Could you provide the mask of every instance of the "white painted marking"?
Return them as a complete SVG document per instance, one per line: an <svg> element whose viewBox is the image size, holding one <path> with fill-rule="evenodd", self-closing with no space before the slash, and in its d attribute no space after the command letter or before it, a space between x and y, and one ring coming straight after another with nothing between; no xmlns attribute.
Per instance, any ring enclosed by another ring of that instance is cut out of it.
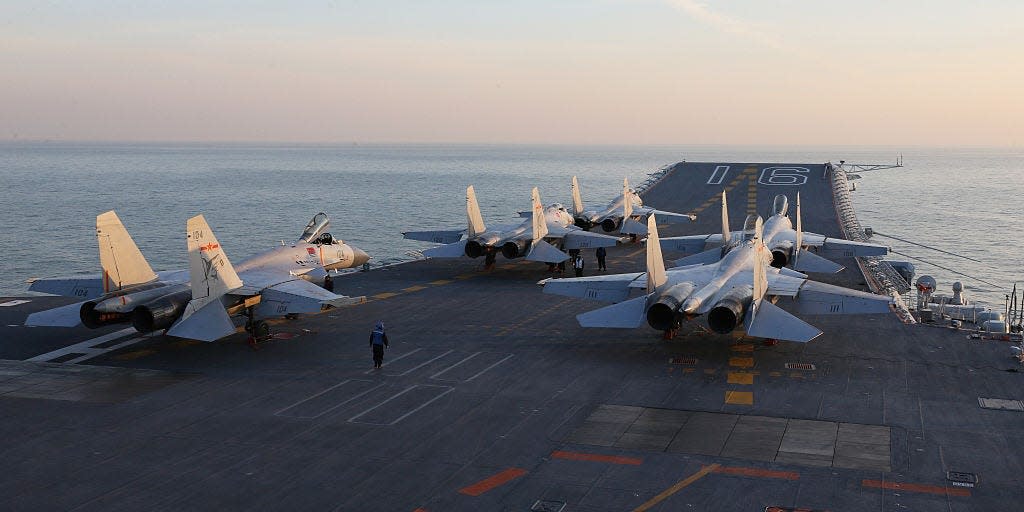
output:
<svg viewBox="0 0 1024 512"><path fill-rule="evenodd" d="M707 182L708 185L720 185L723 181L730 166L720 165L715 167L715 169Z"/></svg>
<svg viewBox="0 0 1024 512"><path fill-rule="evenodd" d="M421 348L417 348L407 353L397 357L393 358L387 363L382 364L382 368L394 362L402 359L422 350ZM363 373L366 374L370 374L374 373L379 369L371 369Z"/></svg>
<svg viewBox="0 0 1024 512"><path fill-rule="evenodd" d="M12 300L2 303L0 303L0 307L8 307L17 306L23 304L29 303L32 301L30 300Z"/></svg>
<svg viewBox="0 0 1024 512"><path fill-rule="evenodd" d="M471 381L495 367L507 360L513 357L513 354L509 354L509 355L502 359L494 363L466 380L465 382Z"/></svg>
<svg viewBox="0 0 1024 512"><path fill-rule="evenodd" d="M310 400L311 400L343 385L350 382L360 382L373 383L373 381L347 379L339 383L323 390L293 404L274 413L275 416L279 416L284 412ZM347 399L325 410L314 416L292 416L296 418L309 419L315 419L346 404L359 398L383 386L383 384L378 384Z"/></svg>
<svg viewBox="0 0 1024 512"><path fill-rule="evenodd" d="M360 423L385 426L393 425L414 413L422 409L455 389L449 386L423 385L412 385L404 390L376 405L352 417L347 421L353 423ZM418 387L424 387L445 388L445 391L396 419L386 424L366 422L362 422L354 421L358 418L365 415L395 399L411 391Z"/></svg>
<svg viewBox="0 0 1024 512"><path fill-rule="evenodd" d="M445 356L454 350L449 350L420 364L408 369L403 372L395 374L384 374L390 376L403 376L408 374L432 362Z"/></svg>
<svg viewBox="0 0 1024 512"><path fill-rule="evenodd" d="M455 368L469 360L481 354L481 352L476 352L454 364L446 368L435 374L430 377L432 379L437 379L439 376L448 371Z"/></svg>
<svg viewBox="0 0 1024 512"><path fill-rule="evenodd" d="M132 327L128 327L102 336L64 347L60 349L33 357L26 360L33 362L44 362L53 360L68 354L75 353L85 354L85 355L66 362L80 362L95 357L140 340L143 336L138 336L112 347L96 349L91 347L126 336L138 332Z"/></svg>
<svg viewBox="0 0 1024 512"><path fill-rule="evenodd" d="M784 186L804 185L807 181L807 173L811 172L808 168L800 167L775 166L777 167L767 167L762 170L758 179L758 183L762 185Z"/></svg>

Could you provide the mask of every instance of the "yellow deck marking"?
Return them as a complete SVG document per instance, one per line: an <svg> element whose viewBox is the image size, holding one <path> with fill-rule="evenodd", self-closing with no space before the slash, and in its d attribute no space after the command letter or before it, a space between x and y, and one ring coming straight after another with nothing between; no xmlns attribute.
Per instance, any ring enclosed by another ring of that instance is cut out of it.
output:
<svg viewBox="0 0 1024 512"><path fill-rule="evenodd" d="M429 284L434 285L444 285L453 282L452 280L440 279L442 280L436 280L429 283Z"/></svg>
<svg viewBox="0 0 1024 512"><path fill-rule="evenodd" d="M704 372L705 374L712 375L716 373L717 371L717 369L705 369Z"/></svg>
<svg viewBox="0 0 1024 512"><path fill-rule="evenodd" d="M414 292L426 289L428 287L420 285L415 285L403 289L404 292Z"/></svg>
<svg viewBox="0 0 1024 512"><path fill-rule="evenodd" d="M689 367L683 369L683 373L693 373L695 372L695 368L691 368Z"/></svg>
<svg viewBox="0 0 1024 512"><path fill-rule="evenodd" d="M769 372L769 376L774 377L779 377L783 374L781 372L775 371L771 371L773 372Z"/></svg>
<svg viewBox="0 0 1024 512"><path fill-rule="evenodd" d="M790 373L789 377L796 379L802 379L804 378L804 374L796 372Z"/></svg>
<svg viewBox="0 0 1024 512"><path fill-rule="evenodd" d="M193 340L180 340L171 344L172 347L179 348L186 348L191 346L200 344L200 342Z"/></svg>
<svg viewBox="0 0 1024 512"><path fill-rule="evenodd" d="M729 362L729 366L736 367L745 368L749 368L754 366L754 359L751 357L730 357Z"/></svg>
<svg viewBox="0 0 1024 512"><path fill-rule="evenodd" d="M393 297L399 295L399 293L388 292L385 292L370 296L374 299L385 299Z"/></svg>
<svg viewBox="0 0 1024 512"><path fill-rule="evenodd" d="M752 385L754 376L750 373L742 372L728 372L728 384Z"/></svg>
<svg viewBox="0 0 1024 512"><path fill-rule="evenodd" d="M677 492L688 486L719 468L720 464L712 464L701 469L701 470L675 484L656 496L636 508L633 512L644 512L657 505Z"/></svg>
<svg viewBox="0 0 1024 512"><path fill-rule="evenodd" d="M462 274L454 276L454 280L455 279L461 280L468 279L475 277L475 274Z"/></svg>
<svg viewBox="0 0 1024 512"><path fill-rule="evenodd" d="M753 392L737 391L725 391L725 404L742 405L753 405Z"/></svg>
<svg viewBox="0 0 1024 512"><path fill-rule="evenodd" d="M730 349L735 352L753 352L754 348L753 344L741 344L739 345L733 345Z"/></svg>
<svg viewBox="0 0 1024 512"><path fill-rule="evenodd" d="M158 352L156 350L148 349L142 349L129 352L115 356L114 359L121 360L133 360L151 355Z"/></svg>

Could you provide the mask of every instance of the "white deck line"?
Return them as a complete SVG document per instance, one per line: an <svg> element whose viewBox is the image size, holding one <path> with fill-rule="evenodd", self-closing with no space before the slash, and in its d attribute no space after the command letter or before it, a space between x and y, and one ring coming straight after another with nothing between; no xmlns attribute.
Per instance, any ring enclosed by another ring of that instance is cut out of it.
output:
<svg viewBox="0 0 1024 512"><path fill-rule="evenodd" d="M45 362L53 360L68 354L79 353L89 355L84 358L76 358L75 362L94 357L113 350L113 348L105 349L101 349L91 348L97 345L136 333L139 333L133 327L130 327L101 336L46 353L35 356L26 360L32 362ZM142 338L139 336L122 344L118 344L116 347L120 347L134 342Z"/></svg>

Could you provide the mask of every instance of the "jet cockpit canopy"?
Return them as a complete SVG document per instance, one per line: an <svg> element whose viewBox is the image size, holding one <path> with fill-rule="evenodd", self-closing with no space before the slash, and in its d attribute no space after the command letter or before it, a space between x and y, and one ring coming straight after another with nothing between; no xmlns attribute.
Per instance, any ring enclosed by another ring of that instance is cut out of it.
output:
<svg viewBox="0 0 1024 512"><path fill-rule="evenodd" d="M303 241L309 243L315 243L327 229L329 226L329 219L326 213L320 212L313 217L304 230L300 238Z"/></svg>
<svg viewBox="0 0 1024 512"><path fill-rule="evenodd" d="M775 196L773 203L773 214L783 216L787 215L788 209L788 199L785 195L781 194Z"/></svg>
<svg viewBox="0 0 1024 512"><path fill-rule="evenodd" d="M747 242L753 240L757 234L757 221L761 218L757 215L753 214L748 214L744 221L742 236L742 242Z"/></svg>

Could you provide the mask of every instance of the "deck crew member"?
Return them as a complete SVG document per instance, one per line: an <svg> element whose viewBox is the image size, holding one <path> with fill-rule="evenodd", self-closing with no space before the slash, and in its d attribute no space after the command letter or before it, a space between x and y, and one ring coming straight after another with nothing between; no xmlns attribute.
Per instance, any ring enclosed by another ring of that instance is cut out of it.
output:
<svg viewBox="0 0 1024 512"><path fill-rule="evenodd" d="M370 343L372 350L375 370L381 368L383 360L384 349L390 345L384 328L383 321L377 321L375 326L370 335Z"/></svg>

